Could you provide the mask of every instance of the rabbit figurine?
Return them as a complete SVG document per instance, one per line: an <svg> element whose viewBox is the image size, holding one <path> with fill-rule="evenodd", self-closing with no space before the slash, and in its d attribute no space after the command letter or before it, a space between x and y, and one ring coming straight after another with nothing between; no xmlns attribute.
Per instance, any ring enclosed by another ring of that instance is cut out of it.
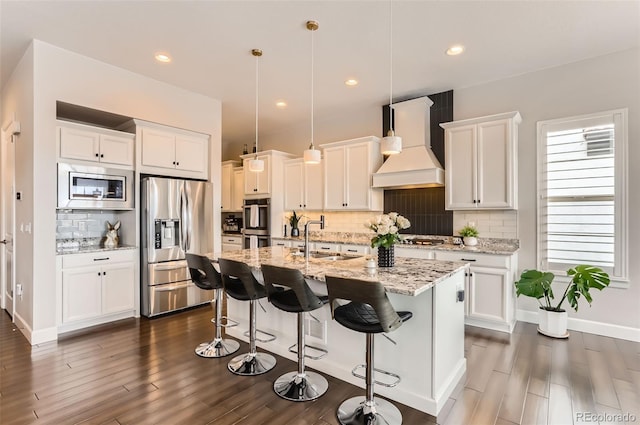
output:
<svg viewBox="0 0 640 425"><path fill-rule="evenodd" d="M120 221L118 221L113 225L107 220L107 229L108 229L104 238L104 248L115 248L119 245L119 240L118 231L120 227Z"/></svg>

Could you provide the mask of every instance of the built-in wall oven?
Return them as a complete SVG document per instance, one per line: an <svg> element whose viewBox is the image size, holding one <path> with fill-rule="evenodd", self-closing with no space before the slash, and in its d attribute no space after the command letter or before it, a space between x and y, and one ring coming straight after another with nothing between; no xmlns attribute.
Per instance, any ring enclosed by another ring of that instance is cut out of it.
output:
<svg viewBox="0 0 640 425"><path fill-rule="evenodd" d="M262 198L258 199L245 199L243 207L243 219L244 229L243 246L245 249L252 248L266 247L271 245L270 234L270 198Z"/></svg>

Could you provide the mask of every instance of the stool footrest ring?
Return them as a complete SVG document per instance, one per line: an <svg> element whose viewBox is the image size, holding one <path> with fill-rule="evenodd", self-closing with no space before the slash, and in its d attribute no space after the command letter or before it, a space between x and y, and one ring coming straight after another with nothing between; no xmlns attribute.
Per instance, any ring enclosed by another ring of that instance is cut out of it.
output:
<svg viewBox="0 0 640 425"><path fill-rule="evenodd" d="M264 339L259 338L256 336L255 340L261 342L265 343L273 341L277 339L275 335L259 329L256 329L256 333L259 333L268 336L268 338ZM250 337L250 333L249 331L245 331L243 336Z"/></svg>
<svg viewBox="0 0 640 425"><path fill-rule="evenodd" d="M225 328L229 328L237 326L239 322L229 318L226 316L222 316L220 325L218 326ZM212 317L211 322L216 325L217 325L214 317L213 319ZM223 319L225 323L222 323Z"/></svg>
<svg viewBox="0 0 640 425"><path fill-rule="evenodd" d="M323 358L328 354L328 350L318 347L306 344L304 345L305 349L305 352L304 357L307 358L314 360L318 360ZM296 343L289 347L288 351L295 354L298 354L297 346L298 344ZM320 354L316 356L310 355L306 353L306 349L311 349L316 351L322 354Z"/></svg>
<svg viewBox="0 0 640 425"><path fill-rule="evenodd" d="M374 371L379 373L385 375L395 378L395 381L388 383L374 380L375 385L380 385L386 387L394 387L398 385L401 381L401 377L399 375L383 370L377 368L373 368ZM366 379L366 376L361 374L355 371L361 368L366 368L366 364L361 364L354 367L352 371L352 375L362 379Z"/></svg>

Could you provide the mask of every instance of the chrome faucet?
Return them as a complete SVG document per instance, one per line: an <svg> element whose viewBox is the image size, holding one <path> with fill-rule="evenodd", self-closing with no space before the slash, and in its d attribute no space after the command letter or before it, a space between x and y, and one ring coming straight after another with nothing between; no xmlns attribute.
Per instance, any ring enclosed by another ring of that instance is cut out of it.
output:
<svg viewBox="0 0 640 425"><path fill-rule="evenodd" d="M310 220L305 223L304 230L304 237L305 241L304 246L304 255L306 260L310 259L309 258L310 251L309 246L309 233L308 228L310 224L320 224L320 228L324 230L325 224L325 220L324 215L320 215L320 220Z"/></svg>

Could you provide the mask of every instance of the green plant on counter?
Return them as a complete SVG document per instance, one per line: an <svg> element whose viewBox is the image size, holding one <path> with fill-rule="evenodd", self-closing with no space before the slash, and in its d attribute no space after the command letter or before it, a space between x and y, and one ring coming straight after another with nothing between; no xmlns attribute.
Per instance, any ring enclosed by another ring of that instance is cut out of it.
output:
<svg viewBox="0 0 640 425"><path fill-rule="evenodd" d="M459 232L460 236L465 237L478 237L479 233L476 227L469 225L465 225Z"/></svg>
<svg viewBox="0 0 640 425"><path fill-rule="evenodd" d="M295 210L294 210L290 216L289 217L289 223L292 229L298 228L298 227L300 220L305 216L301 215L298 215Z"/></svg>
<svg viewBox="0 0 640 425"><path fill-rule="evenodd" d="M544 272L536 270L525 270L521 275L519 280L515 282L517 296L523 295L537 299L542 309L549 311L563 312L562 304L566 298L573 310L578 311L578 301L582 296L591 305L592 299L589 290L593 288L601 290L610 284L610 280L609 275L601 269L597 267L588 265L578 265L567 270L567 274L571 279L567 286L561 299L556 305L553 305L554 295L551 286L553 280L555 276L552 272Z"/></svg>

